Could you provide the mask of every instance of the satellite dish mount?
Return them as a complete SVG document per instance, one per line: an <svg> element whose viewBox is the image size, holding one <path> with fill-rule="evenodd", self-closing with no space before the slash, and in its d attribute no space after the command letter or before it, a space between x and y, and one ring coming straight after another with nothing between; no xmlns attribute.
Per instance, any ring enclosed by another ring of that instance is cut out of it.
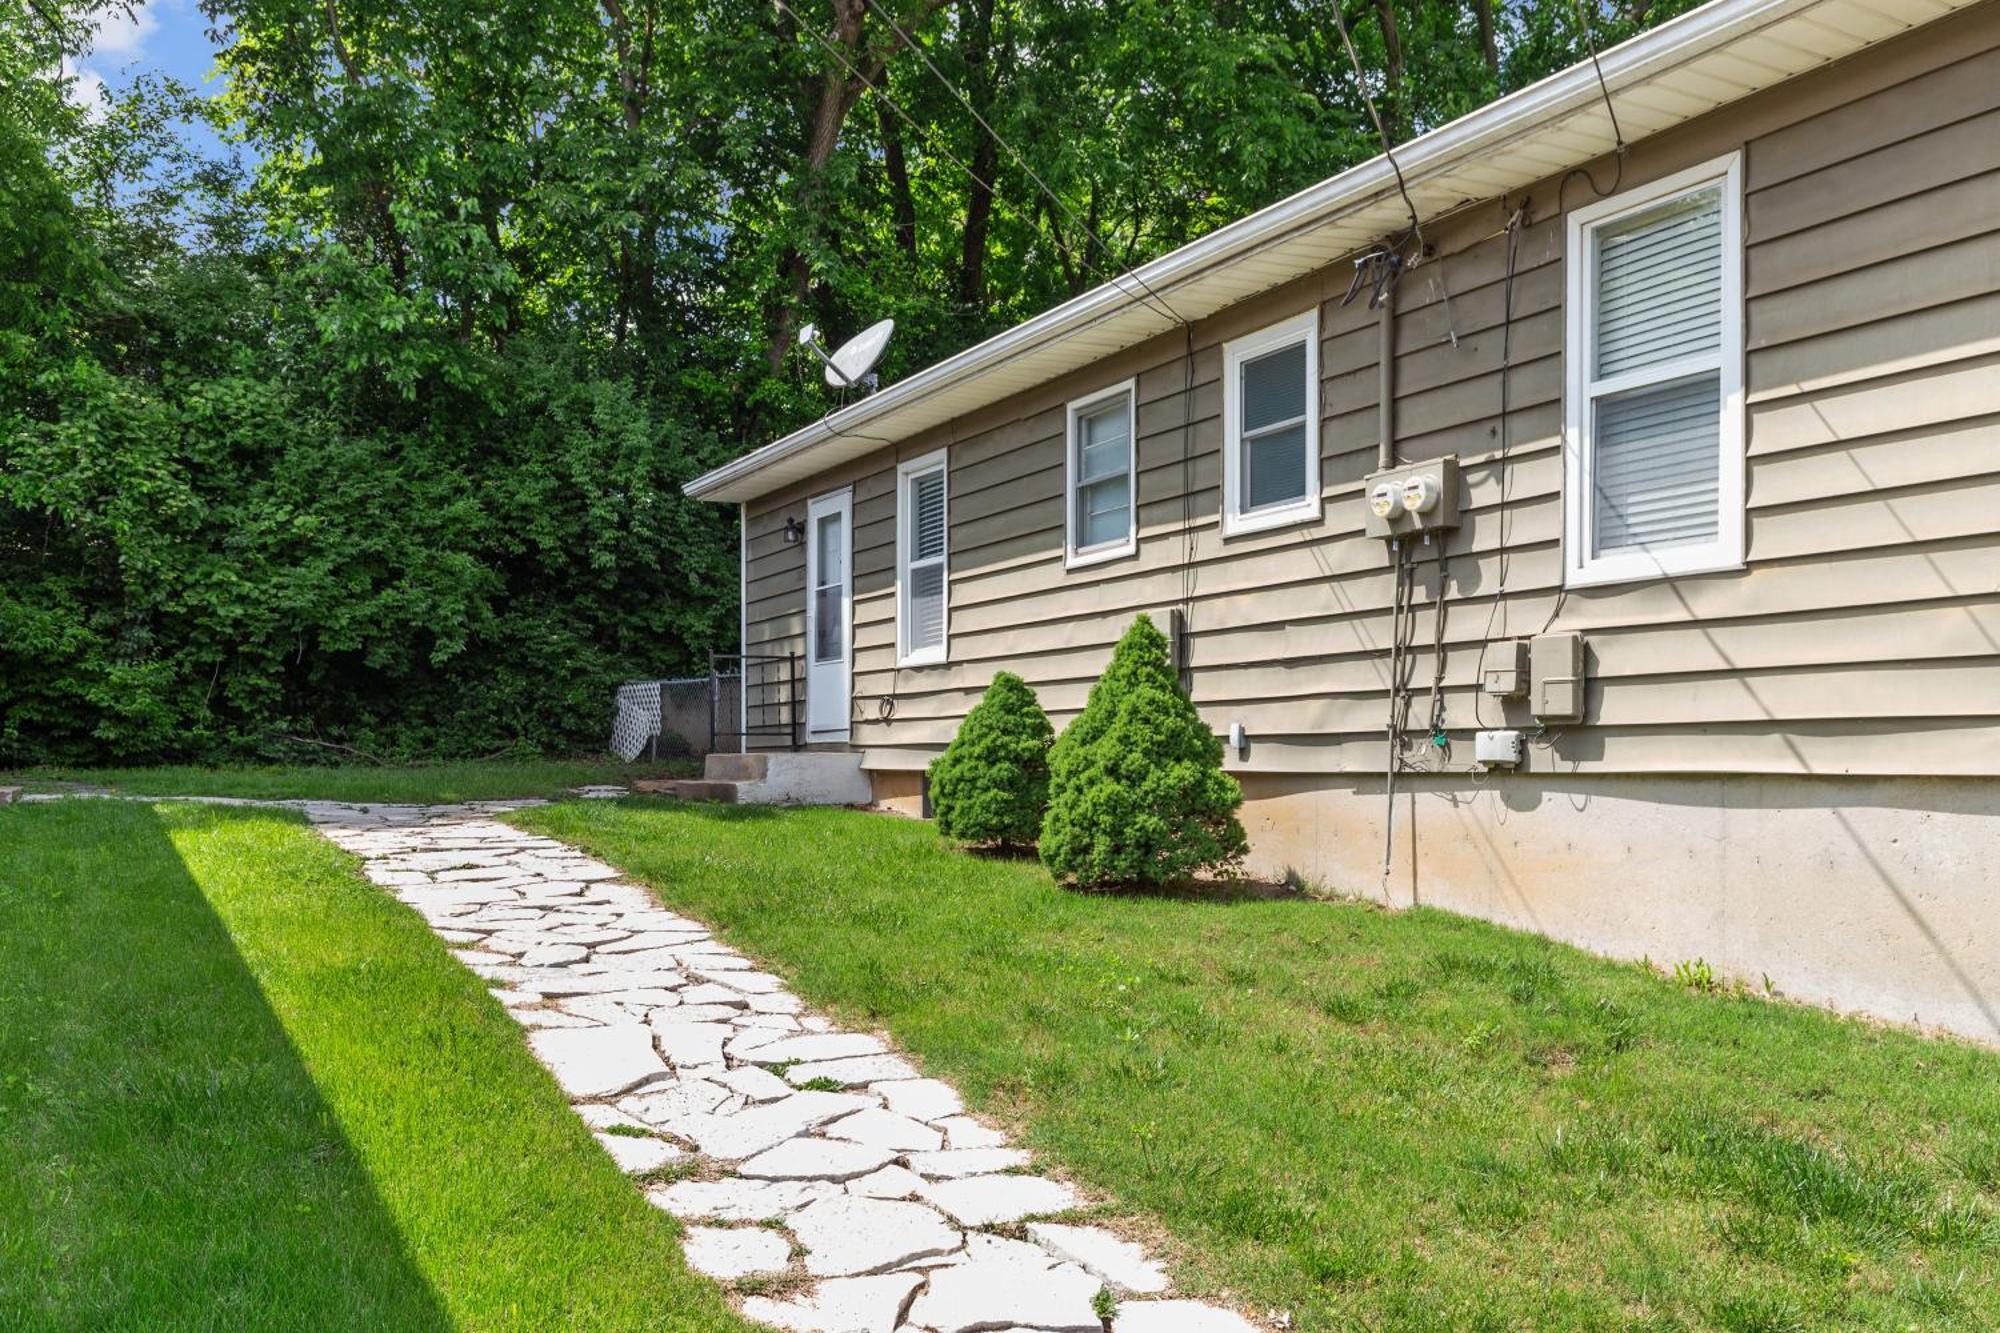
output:
<svg viewBox="0 0 2000 1333"><path fill-rule="evenodd" d="M824 380L829 387L840 389L860 388L871 393L880 386L875 367L885 350L896 326L893 319L885 319L867 328L829 354L820 343L816 326L808 323L797 334L800 345L810 348L825 365Z"/></svg>

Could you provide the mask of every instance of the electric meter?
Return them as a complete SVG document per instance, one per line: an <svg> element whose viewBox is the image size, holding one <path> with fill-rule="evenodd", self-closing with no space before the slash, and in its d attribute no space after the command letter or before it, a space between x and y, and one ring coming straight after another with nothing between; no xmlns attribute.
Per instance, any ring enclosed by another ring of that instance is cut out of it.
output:
<svg viewBox="0 0 2000 1333"><path fill-rule="evenodd" d="M1403 510L1405 502L1403 489L1391 481L1384 481L1377 484L1370 493L1370 510L1376 517L1387 520L1392 518Z"/></svg>
<svg viewBox="0 0 2000 1333"><path fill-rule="evenodd" d="M1413 514L1427 514L1436 508L1440 498L1439 483L1435 477L1424 474L1415 474L1405 479L1400 492L1401 507Z"/></svg>

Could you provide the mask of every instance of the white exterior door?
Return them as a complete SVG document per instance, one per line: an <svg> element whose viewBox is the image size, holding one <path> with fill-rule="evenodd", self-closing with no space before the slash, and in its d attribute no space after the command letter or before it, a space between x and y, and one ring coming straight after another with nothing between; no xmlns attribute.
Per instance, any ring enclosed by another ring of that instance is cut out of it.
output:
<svg viewBox="0 0 2000 1333"><path fill-rule="evenodd" d="M851 700L851 552L851 490L845 489L810 500L807 527L807 732L812 740L843 740L849 735Z"/></svg>

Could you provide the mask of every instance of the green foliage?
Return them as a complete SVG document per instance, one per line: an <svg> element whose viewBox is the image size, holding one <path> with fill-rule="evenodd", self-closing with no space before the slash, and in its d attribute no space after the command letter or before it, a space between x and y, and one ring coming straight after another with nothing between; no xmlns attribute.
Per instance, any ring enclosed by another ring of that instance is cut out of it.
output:
<svg viewBox="0 0 2000 1333"><path fill-rule="evenodd" d="M963 843L1027 846L1036 842L1049 794L1049 751L1054 739L1053 729L1031 688L1014 672L998 672L978 703L968 714L947 749L930 765L931 797L940 834Z"/></svg>
<svg viewBox="0 0 2000 1333"><path fill-rule="evenodd" d="M1058 738L1051 752L1049 808L1040 839L1041 858L1058 880L1086 886L1171 883L1200 872L1232 869L1248 848L1234 812L1243 799L1238 781L1222 771L1223 746L1181 690L1164 637L1142 613L1122 637L1104 674L1091 690L1084 710Z"/></svg>

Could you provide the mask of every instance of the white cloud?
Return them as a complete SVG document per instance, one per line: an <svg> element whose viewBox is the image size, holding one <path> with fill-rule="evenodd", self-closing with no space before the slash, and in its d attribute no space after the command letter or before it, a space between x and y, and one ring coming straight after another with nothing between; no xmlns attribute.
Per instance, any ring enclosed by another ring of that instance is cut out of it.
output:
<svg viewBox="0 0 2000 1333"><path fill-rule="evenodd" d="M61 73L63 77L73 79L68 91L69 98L72 103L83 108L91 119L99 119L104 113L103 98L106 86L104 79L92 69L75 65L67 57L61 63Z"/></svg>
<svg viewBox="0 0 2000 1333"><path fill-rule="evenodd" d="M158 15L149 7L140 3L128 14L114 10L108 12L97 23L89 53L89 57L131 60L142 55L146 44L159 27Z"/></svg>

